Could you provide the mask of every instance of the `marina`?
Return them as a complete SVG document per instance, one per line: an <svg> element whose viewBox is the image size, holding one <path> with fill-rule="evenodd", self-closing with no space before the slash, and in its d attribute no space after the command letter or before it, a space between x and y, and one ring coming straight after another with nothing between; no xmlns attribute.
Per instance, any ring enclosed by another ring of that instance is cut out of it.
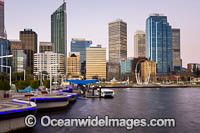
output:
<svg viewBox="0 0 200 133"><path fill-rule="evenodd" d="M48 112L38 113L37 120L39 121L41 117L47 115L52 118L58 119L59 118L87 118L89 115L93 117L98 116L102 119L106 114L111 118L144 118L148 119L155 118L175 118L176 122L176 128L161 128L157 127L151 128L146 127L144 128L138 128L136 127L132 130L128 130L124 128L94 128L88 127L84 128L68 127L49 127L45 128L41 126L40 121L36 126L32 128L28 128L17 131L14 131L14 133L19 132L24 132L35 133L46 132L51 133L60 132L58 133L72 132L79 133L77 132L97 133L108 132L123 133L121 132L127 133L131 132L142 133L146 132L155 133L188 133L186 132L199 133L200 131L199 126L200 122L199 113L200 104L199 106L200 97L198 96L200 93L200 88L112 88L115 92L115 97L111 99L99 98L83 98L77 98L77 101L72 105L64 109L53 112Z"/></svg>

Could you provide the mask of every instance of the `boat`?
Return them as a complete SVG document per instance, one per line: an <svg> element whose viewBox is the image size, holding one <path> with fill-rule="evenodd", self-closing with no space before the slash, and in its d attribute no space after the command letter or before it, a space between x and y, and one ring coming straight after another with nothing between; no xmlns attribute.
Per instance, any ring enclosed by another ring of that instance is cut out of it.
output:
<svg viewBox="0 0 200 133"><path fill-rule="evenodd" d="M103 98L108 97L114 97L114 90L108 89L101 89L101 97L105 97ZM100 95L99 94L100 89L97 89L96 94L96 95Z"/></svg>

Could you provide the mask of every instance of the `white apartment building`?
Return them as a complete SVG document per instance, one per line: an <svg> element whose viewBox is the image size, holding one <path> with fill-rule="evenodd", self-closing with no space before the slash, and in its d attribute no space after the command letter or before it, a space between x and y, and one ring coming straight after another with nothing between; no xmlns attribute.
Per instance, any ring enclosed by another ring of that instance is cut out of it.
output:
<svg viewBox="0 0 200 133"><path fill-rule="evenodd" d="M64 54L50 52L46 52L44 53L35 53L34 56L34 74L37 75L42 72L45 71L50 75L50 71L53 77L54 76L63 75L64 73Z"/></svg>

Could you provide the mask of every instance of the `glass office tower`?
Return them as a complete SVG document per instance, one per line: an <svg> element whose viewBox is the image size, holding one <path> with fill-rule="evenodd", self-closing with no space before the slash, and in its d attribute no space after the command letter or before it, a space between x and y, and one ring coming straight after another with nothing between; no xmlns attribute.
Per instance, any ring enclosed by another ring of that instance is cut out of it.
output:
<svg viewBox="0 0 200 133"><path fill-rule="evenodd" d="M54 47L54 52L56 53L60 53L65 54L66 57L67 49L67 26L66 17L67 19L66 10L66 2L64 2L51 16L51 42L53 43Z"/></svg>
<svg viewBox="0 0 200 133"><path fill-rule="evenodd" d="M146 27L147 53L147 57L151 60L156 62L157 64L157 73L168 73L172 71L173 70L173 66L172 47L172 31L171 27L167 21L167 16L166 16L159 14L153 14L149 16L146 21Z"/></svg>
<svg viewBox="0 0 200 133"><path fill-rule="evenodd" d="M72 39L71 44L71 52L80 52L81 69L81 74L84 75L85 75L85 74L86 68L85 70L86 62L86 48L88 48L92 45L92 41L88 41L84 39Z"/></svg>
<svg viewBox="0 0 200 133"><path fill-rule="evenodd" d="M4 22L4 1L2 0L0 0L0 36L4 37L4 25L5 27Z"/></svg>
<svg viewBox="0 0 200 133"><path fill-rule="evenodd" d="M0 38L0 56L12 55L11 54L11 50L10 43L7 39L3 38ZM5 66L11 66L11 58L0 58L0 72L9 73L10 71L11 70L7 67L2 67Z"/></svg>

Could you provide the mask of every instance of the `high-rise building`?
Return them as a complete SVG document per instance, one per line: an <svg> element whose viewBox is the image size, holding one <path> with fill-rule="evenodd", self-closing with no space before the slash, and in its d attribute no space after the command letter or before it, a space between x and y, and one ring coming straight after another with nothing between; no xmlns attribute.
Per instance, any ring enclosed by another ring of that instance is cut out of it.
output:
<svg viewBox="0 0 200 133"><path fill-rule="evenodd" d="M67 23L66 6L66 2L64 2L51 16L51 42L53 43L54 47L54 52L57 53L61 53L65 55L66 57L67 51Z"/></svg>
<svg viewBox="0 0 200 133"><path fill-rule="evenodd" d="M131 73L132 71L132 60L134 59L131 58L129 58L125 60L121 60L121 72L122 74Z"/></svg>
<svg viewBox="0 0 200 133"><path fill-rule="evenodd" d="M5 37L5 29L4 18L5 20L4 13L4 1L2 0L0 0L0 36Z"/></svg>
<svg viewBox="0 0 200 133"><path fill-rule="evenodd" d="M122 20L118 19L120 20L117 20L113 22L109 23L109 62L116 62L121 63L119 62L123 59L126 59L127 57L127 23L122 21Z"/></svg>
<svg viewBox="0 0 200 133"><path fill-rule="evenodd" d="M23 45L21 40L9 40L11 45L11 51L14 50L24 50L24 45Z"/></svg>
<svg viewBox="0 0 200 133"><path fill-rule="evenodd" d="M88 79L92 79L96 77L96 78L101 79L106 79L106 48L96 47L91 47L86 49L86 78Z"/></svg>
<svg viewBox="0 0 200 133"><path fill-rule="evenodd" d="M21 41L22 40L10 40L11 48L11 54L13 55L12 60L12 71L15 72L24 72L22 71L26 70L27 56L24 52L24 46Z"/></svg>
<svg viewBox="0 0 200 133"><path fill-rule="evenodd" d="M161 73L167 73L173 71L173 65L172 46L172 32L171 27L167 20L167 16L161 15L163 14L153 14L149 16L146 21L146 31L147 49L147 58L149 58L151 60L156 62L157 64L157 73L163 74Z"/></svg>
<svg viewBox="0 0 200 133"><path fill-rule="evenodd" d="M80 77L81 76L80 71L81 66L80 59L80 53L78 52L70 52L68 57L67 58L67 68L66 66L67 70L66 72L68 76L76 77Z"/></svg>
<svg viewBox="0 0 200 133"><path fill-rule="evenodd" d="M85 75L86 67L85 69L86 61L86 48L88 48L92 45L92 41L90 41L83 39L74 38L73 40L72 38L71 45L71 52L80 52L81 69L81 74L85 76Z"/></svg>
<svg viewBox="0 0 200 133"><path fill-rule="evenodd" d="M35 53L34 56L34 73L35 75L39 75L41 72L46 71L49 75L51 71L52 76L54 76L63 75L64 73L64 54L50 52L46 52L44 53Z"/></svg>
<svg viewBox="0 0 200 133"><path fill-rule="evenodd" d="M46 51L53 52L53 44L50 42L40 42L39 47L39 53L45 53Z"/></svg>
<svg viewBox="0 0 200 133"><path fill-rule="evenodd" d="M24 46L24 51L27 56L27 64L26 62L27 67L31 68L32 73L33 71L33 59L34 53L37 53L37 33L35 32L31 29L24 29L24 31L20 31L20 39L22 43Z"/></svg>
<svg viewBox="0 0 200 133"><path fill-rule="evenodd" d="M142 57L146 57L146 35L144 31L136 31L134 37L134 56L135 58Z"/></svg>
<svg viewBox="0 0 200 133"><path fill-rule="evenodd" d="M187 68L189 72L195 72L199 70L200 70L200 64L196 63L189 63L188 65L187 63Z"/></svg>
<svg viewBox="0 0 200 133"><path fill-rule="evenodd" d="M174 70L178 69L181 70L182 66L182 62L180 48L180 29L172 29L172 46L173 64Z"/></svg>
<svg viewBox="0 0 200 133"><path fill-rule="evenodd" d="M7 39L3 38L0 37L0 56L12 55L11 54L10 43ZM0 58L0 72L9 73L10 71L11 70L7 67L4 66L11 66L11 58Z"/></svg>
<svg viewBox="0 0 200 133"><path fill-rule="evenodd" d="M107 62L106 70L107 74L106 72L107 78L105 79L109 80L109 81L113 79L120 80L121 77L120 76L121 68L120 63L116 62Z"/></svg>
<svg viewBox="0 0 200 133"><path fill-rule="evenodd" d="M26 70L26 64L27 56L24 52L23 50L12 50L11 52L13 56L12 61L12 71L15 72L24 72L22 71Z"/></svg>

